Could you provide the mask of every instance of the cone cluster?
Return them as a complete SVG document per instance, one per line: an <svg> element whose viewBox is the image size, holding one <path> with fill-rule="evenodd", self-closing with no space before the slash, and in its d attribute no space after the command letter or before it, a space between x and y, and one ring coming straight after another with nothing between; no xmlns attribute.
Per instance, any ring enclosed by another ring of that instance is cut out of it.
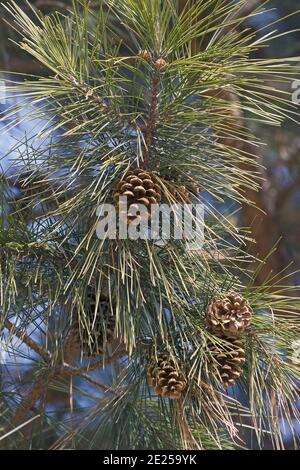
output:
<svg viewBox="0 0 300 470"><path fill-rule="evenodd" d="M117 207L122 216L126 218L128 224L130 223L139 217L140 221L139 211L140 206L144 206L146 209L145 213L148 219L151 212L151 205L160 203L161 197L161 190L157 182L157 178L153 173L145 171L141 169L137 169L126 173L117 184L113 197ZM120 199L122 196L127 198L127 209L122 207Z"/></svg>
<svg viewBox="0 0 300 470"><path fill-rule="evenodd" d="M240 378L242 374L242 367L245 363L245 353L244 344L241 337L250 326L253 312L249 302L239 293L229 293L221 297L213 299L209 304L206 317L206 323L209 330L219 338L222 339L222 344L218 345L214 343L209 343L209 348L218 365L218 370L224 386L226 388L230 387L235 385L236 380Z"/></svg>
<svg viewBox="0 0 300 470"><path fill-rule="evenodd" d="M185 391L187 386L187 381L184 374L180 369L168 355L164 353L160 353L157 358L158 359L153 361L148 370L148 381L150 386L154 387L157 395L164 398L177 399L181 398Z"/></svg>

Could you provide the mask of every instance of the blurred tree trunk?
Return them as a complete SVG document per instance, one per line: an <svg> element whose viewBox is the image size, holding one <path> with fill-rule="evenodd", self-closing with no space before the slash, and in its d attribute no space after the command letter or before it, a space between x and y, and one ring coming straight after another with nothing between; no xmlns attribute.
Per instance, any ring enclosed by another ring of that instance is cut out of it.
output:
<svg viewBox="0 0 300 470"><path fill-rule="evenodd" d="M255 243L250 243L248 249L252 255L264 261L264 265L257 275L256 283L263 284L270 274L275 275L281 272L285 265L285 261L282 254L281 243L281 235L276 218L276 214L271 214L266 203L267 196L264 191L265 185L263 185L260 191L251 190L250 188L245 188L244 196L252 204L244 204L242 212L242 225L252 229L252 233ZM231 111L233 126L237 128L246 128L247 126L244 114L240 106L239 98L233 93L229 91L216 90L212 93L219 96L218 97L232 103ZM222 140L223 144L236 150L245 152L251 155L259 161L259 163L263 163L263 158L260 147L255 146L249 141L240 141L236 139L227 139L223 137ZM250 0L240 9L233 14L238 18L242 18L252 13L257 7L263 3L263 0ZM196 0L178 0L178 6L179 12L182 12L187 4ZM195 40L192 46L192 53L194 53L200 48ZM252 171L253 167L244 165L243 170ZM262 170L262 178L267 179L266 173ZM276 244L278 249L273 250Z"/></svg>

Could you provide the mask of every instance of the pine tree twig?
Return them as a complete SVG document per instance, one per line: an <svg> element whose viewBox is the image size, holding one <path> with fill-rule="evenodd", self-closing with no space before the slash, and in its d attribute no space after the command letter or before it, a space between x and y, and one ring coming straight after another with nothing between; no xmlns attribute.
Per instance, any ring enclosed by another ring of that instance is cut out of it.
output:
<svg viewBox="0 0 300 470"><path fill-rule="evenodd" d="M28 334L26 332L22 331L7 319L5 319L3 323L5 328L9 330L11 333L17 337L32 350L34 351L43 358L46 363L47 361L47 363L51 361L51 354L46 349L30 338Z"/></svg>
<svg viewBox="0 0 300 470"><path fill-rule="evenodd" d="M102 368L106 367L106 366L111 364L117 360L123 358L128 355L126 350L122 345L120 350L116 350L111 356L106 357L104 361L102 360L98 361L93 364L89 365L86 369L86 372L88 372Z"/></svg>
<svg viewBox="0 0 300 470"><path fill-rule="evenodd" d="M29 412L45 391L46 391L50 381L54 378L55 374L54 370L47 370L42 372L31 388L30 392L26 394L21 403L18 407L13 418L12 423L14 426L18 425L23 421L27 414Z"/></svg>
<svg viewBox="0 0 300 470"><path fill-rule="evenodd" d="M85 375L87 372L102 368L110 364L116 360L124 357L127 353L124 345L120 345L113 353L112 355L106 358L98 361L84 369L76 368L66 363L65 362L63 366L59 366L59 370L67 375ZM5 328L9 330L12 334L16 336L25 344L31 349L41 356L44 360L47 363L51 362L52 358L50 352L29 337L29 335L23 331L19 329L12 323L6 318L3 323Z"/></svg>
<svg viewBox="0 0 300 470"><path fill-rule="evenodd" d="M125 357L126 351L121 344L121 350L117 349L112 356L108 357L104 360L98 361L85 369L77 368L65 363L53 368L50 375L53 377L58 375L75 376L81 376L81 377L105 391L110 391L110 388L98 381L87 375L87 372L102 368L120 358ZM51 361L52 357L50 353L36 342L29 337L27 333L19 329L6 318L4 321L4 327L9 330L12 334L16 336L31 349L41 356L48 365ZM38 392L43 390L38 385L41 381L37 381L33 389L29 395L32 396L32 400L37 401ZM28 395L26 402L32 402ZM33 404L29 406L33 406Z"/></svg>
<svg viewBox="0 0 300 470"><path fill-rule="evenodd" d="M24 398L16 411L12 423L15 426L20 424L24 419L27 413L32 410L36 402L38 401L48 388L50 382L57 378L65 376L71 377L75 376L79 376L99 388L106 393L113 393L111 388L87 375L85 371L79 368L73 367L65 363L62 365L50 370L44 371L36 381L29 392ZM114 356L108 363L112 362L118 358ZM103 361L100 367L99 362L97 368L103 367Z"/></svg>
<svg viewBox="0 0 300 470"><path fill-rule="evenodd" d="M144 167L147 168L149 167L149 162L151 154L151 148L153 140L155 127L156 127L158 114L158 101L160 78L160 71L156 68L153 75L151 87L151 100L150 109L145 131L145 140L146 146L144 156Z"/></svg>
<svg viewBox="0 0 300 470"><path fill-rule="evenodd" d="M94 379L88 375L85 371L85 370L75 367L72 366L68 364L64 363L63 365L56 369L56 373L59 375L64 376L79 376L86 380L87 381L101 389L105 392L111 392L111 388L102 383L97 380Z"/></svg>
<svg viewBox="0 0 300 470"><path fill-rule="evenodd" d="M119 112L111 106L105 102L105 100L97 94L95 90L87 85L87 84L79 81L65 69L62 69L62 71L69 82L72 83L81 94L84 95L85 99L98 106L107 114L110 114L116 117L116 119L124 125L131 127L133 127L141 132L145 129L145 126L137 124L135 120L130 119L126 116Z"/></svg>
<svg viewBox="0 0 300 470"><path fill-rule="evenodd" d="M35 342L28 337L28 335L16 330L14 325L6 319L5 321L5 325L10 331L21 339L28 346L40 355L48 364L48 369L42 372L29 391L25 396L16 411L12 423L14 426L19 425L24 419L27 413L32 410L35 404L46 391L50 382L57 377L70 376L68 377L79 376L106 392L112 393L111 389L104 384L94 379L88 375L84 369L77 368L65 363L54 368L50 369L49 363L51 358L50 354ZM97 369L116 360L119 356L115 355L110 358L106 361L97 363Z"/></svg>

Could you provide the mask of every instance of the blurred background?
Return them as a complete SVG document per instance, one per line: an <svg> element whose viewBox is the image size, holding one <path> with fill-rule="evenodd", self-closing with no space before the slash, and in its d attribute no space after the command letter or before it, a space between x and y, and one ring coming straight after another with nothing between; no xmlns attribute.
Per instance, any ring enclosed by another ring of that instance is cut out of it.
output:
<svg viewBox="0 0 300 470"><path fill-rule="evenodd" d="M263 283L267 272L279 273L288 265L287 272L294 273L290 282L295 284L300 283L300 275L296 273L300 266L300 219L299 215L300 199L300 135L299 118L295 114L295 122L286 121L282 128L271 128L253 124L252 132L267 144L256 149L257 158L262 165L263 188L259 194L249 191L248 198L254 201L261 210L260 212L252 207L244 207L233 216L233 222L244 227L252 226L256 242L251 248L253 254L259 254L260 258L268 257L265 264L265 271L261 273L257 281ZM260 58L292 56L299 56L300 64L300 33L297 29L300 24L300 14L296 14L300 6L300 0L270 0L263 14L248 18L247 27L256 31L258 35L264 35L268 32L276 30L280 33L291 30L291 34L285 35L270 43L269 47L260 51ZM16 38L13 26L8 19L4 7L0 5L0 74L7 71L25 74L42 75L47 73L39 63L22 53L13 42ZM9 155L21 136L31 131L21 117L7 136L0 135L0 175L7 171L4 155ZM44 13L48 13L54 10L65 12L70 8L71 0L35 0L30 2ZM245 4L245 13L250 13L258 6L266 2L262 0L248 0ZM9 104L0 95L0 116ZM291 97L295 86L300 89L300 81L296 86L294 80L300 80L300 77L294 77L290 84ZM31 11L27 1L17 0L27 13ZM0 131L5 126L5 122L0 122ZM286 437L287 443L290 436L287 428ZM269 255L275 245L277 249ZM16 76L17 81L22 78Z"/></svg>

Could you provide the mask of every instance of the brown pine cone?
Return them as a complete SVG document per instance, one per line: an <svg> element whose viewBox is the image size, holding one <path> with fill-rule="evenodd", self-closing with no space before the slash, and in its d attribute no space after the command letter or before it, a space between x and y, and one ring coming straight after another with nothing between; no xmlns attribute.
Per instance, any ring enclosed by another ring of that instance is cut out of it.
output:
<svg viewBox="0 0 300 470"><path fill-rule="evenodd" d="M239 293L229 293L222 297L213 299L208 307L206 319L206 323L209 329L216 334L228 336L236 336L245 332L246 328L250 325L253 311L247 300Z"/></svg>
<svg viewBox="0 0 300 470"><path fill-rule="evenodd" d="M83 348L87 355L92 356L103 354L107 345L111 343L115 338L115 329L116 323L115 318L112 314L110 303L108 298L100 296L98 303L94 292L89 292L87 297L89 302L88 307L88 317L89 315L88 329L82 329L82 340ZM96 307L98 311L95 311Z"/></svg>
<svg viewBox="0 0 300 470"><path fill-rule="evenodd" d="M74 320L66 336L63 347L63 361L71 365L74 365L80 356L81 350L80 326L78 320Z"/></svg>
<svg viewBox="0 0 300 470"><path fill-rule="evenodd" d="M180 186L170 185L168 189L173 197L175 199L176 203L183 204L191 204L192 202L192 194L186 187L182 185Z"/></svg>
<svg viewBox="0 0 300 470"><path fill-rule="evenodd" d="M224 386L226 388L230 387L235 385L236 381L241 377L242 373L241 367L245 364L245 351L243 342L239 339L235 337L227 337L223 339L223 343L219 345L210 343L209 346L210 352L217 362L218 366L218 370Z"/></svg>
<svg viewBox="0 0 300 470"><path fill-rule="evenodd" d="M157 360L153 361L148 370L148 380L149 384L154 388L158 396L165 398L178 399L182 396L187 386L187 382L185 377L183 373L170 357L164 353L159 353Z"/></svg>
<svg viewBox="0 0 300 470"><path fill-rule="evenodd" d="M161 189L157 183L157 179L155 175L142 169L138 169L126 173L117 184L113 197L119 211L122 212L122 208L120 205L120 196L127 196L127 204L128 212L121 215L125 216L128 224L135 220L137 217L132 211L138 209L138 205L146 206L147 212L147 218L149 218L151 211L151 205L160 203L161 197Z"/></svg>
<svg viewBox="0 0 300 470"><path fill-rule="evenodd" d="M95 313L96 305L96 296L94 292L89 292L87 295L87 300L88 304L86 309L87 319L86 323L80 325L78 318L74 321L68 334L65 342L64 351L64 360L70 364L73 364L82 352L84 356L92 357L104 353L106 346L112 342L115 338L115 317L112 315L109 300L104 297L100 298L97 306L97 310Z"/></svg>
<svg viewBox="0 0 300 470"><path fill-rule="evenodd" d="M186 184L182 180L181 182L181 177L174 169L170 168L170 174L163 177L164 183L167 189L175 201L176 203L187 204L191 204L193 195L198 198L200 191L200 187L197 186L190 183Z"/></svg>

